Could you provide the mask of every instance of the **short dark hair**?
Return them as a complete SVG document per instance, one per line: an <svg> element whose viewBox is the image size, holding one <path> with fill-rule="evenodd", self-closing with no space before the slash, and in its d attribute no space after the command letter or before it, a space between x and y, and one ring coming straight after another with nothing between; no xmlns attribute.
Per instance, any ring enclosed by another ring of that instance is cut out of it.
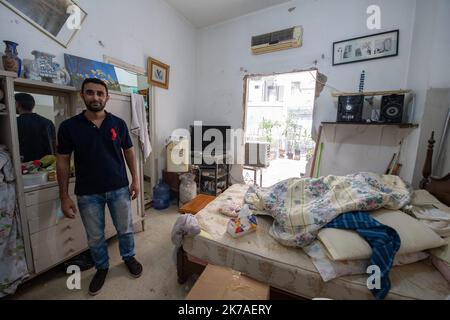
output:
<svg viewBox="0 0 450 320"><path fill-rule="evenodd" d="M84 88L86 84L91 83L102 85L105 87L107 95L109 95L108 88L104 81L101 80L97 78L88 78L84 80L81 87L81 92L84 93Z"/></svg>
<svg viewBox="0 0 450 320"><path fill-rule="evenodd" d="M25 93L19 93L15 94L15 100L20 104L21 108L27 111L31 111L34 109L35 105L35 100L32 95Z"/></svg>

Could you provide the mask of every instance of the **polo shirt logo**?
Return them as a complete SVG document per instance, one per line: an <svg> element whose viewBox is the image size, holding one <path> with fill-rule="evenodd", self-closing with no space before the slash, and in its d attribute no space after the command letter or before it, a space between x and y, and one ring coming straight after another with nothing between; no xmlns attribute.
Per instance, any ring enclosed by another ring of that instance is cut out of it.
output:
<svg viewBox="0 0 450 320"><path fill-rule="evenodd" d="M114 142L117 138L117 134L114 128L111 128L112 141L113 140Z"/></svg>

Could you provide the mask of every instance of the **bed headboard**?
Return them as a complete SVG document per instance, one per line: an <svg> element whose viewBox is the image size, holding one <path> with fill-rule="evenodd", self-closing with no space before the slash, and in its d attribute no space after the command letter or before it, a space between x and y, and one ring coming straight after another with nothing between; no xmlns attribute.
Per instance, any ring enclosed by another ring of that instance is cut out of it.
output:
<svg viewBox="0 0 450 320"><path fill-rule="evenodd" d="M428 148L426 158L422 172L423 178L420 183L420 188L428 191L436 197L440 201L450 207L450 172L442 178L431 177L432 171L432 165L434 142L435 144L434 135L434 130L428 143Z"/></svg>

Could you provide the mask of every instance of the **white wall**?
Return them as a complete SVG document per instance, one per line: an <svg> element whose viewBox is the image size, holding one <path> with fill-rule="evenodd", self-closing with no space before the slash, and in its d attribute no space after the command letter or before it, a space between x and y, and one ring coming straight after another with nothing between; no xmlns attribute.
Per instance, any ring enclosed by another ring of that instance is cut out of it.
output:
<svg viewBox="0 0 450 320"><path fill-rule="evenodd" d="M81 29L67 50L52 40L3 5L0 5L0 40L11 40L19 43L18 49L20 58L33 58L30 51L38 50L56 54L55 62L64 63L63 53L67 53L99 61L103 61L104 54L124 61L131 64L146 68L147 57L151 56L171 66L169 90L156 88L156 129L158 141L152 143L158 159L162 153L164 141L174 128L185 127L193 121L193 109L195 93L195 81L196 29L180 15L162 0L130 0L125 2L121 0L78 0L78 5L86 11L88 15ZM2 53L4 46L2 42L0 49Z"/></svg>
<svg viewBox="0 0 450 320"><path fill-rule="evenodd" d="M416 188L421 178L421 173L425 159L427 142L433 130L436 131L436 148L439 144L441 134L450 101L444 90L438 91L441 100L426 96L430 88L450 88L450 76L448 72L450 68L450 32L450 2L446 0L418 0L416 10L408 78L408 86L416 92L416 120L422 125L414 133L409 141L408 152L409 156L406 169L413 175L413 184ZM446 163L443 172L450 172L450 163ZM447 155L447 162L450 162L450 157Z"/></svg>
<svg viewBox="0 0 450 320"><path fill-rule="evenodd" d="M415 1L405 0L348 0L344 1L324 0L297 0L264 10L217 25L199 31L199 38L197 59L198 69L197 101L195 113L195 117L206 122L226 124L241 128L243 115L243 78L245 74L253 74L291 71L312 66L314 60L318 61L319 71L327 75L329 84L341 90L354 92L358 90L359 77L362 70L366 71L366 90L388 90L406 88L407 74L411 44L412 29L415 13ZM400 41L399 56L366 62L338 66L332 67L332 42L393 29L400 29ZM252 36L289 27L301 24L304 29L303 44L301 48L257 56L251 55L250 42ZM317 102L315 128L322 121L336 121L336 108L329 89L325 88ZM366 8L374 3L380 5L382 13L382 31L368 31L366 24L367 17ZM368 159L365 155L357 163L372 161L377 164L382 163L386 167L392 155L391 149L378 157ZM355 145L351 153L355 159L367 151ZM327 168L323 174L333 173L337 168L332 165ZM289 14L288 9L295 6L296 10ZM345 152L343 159L349 155ZM406 178L410 180L412 173Z"/></svg>

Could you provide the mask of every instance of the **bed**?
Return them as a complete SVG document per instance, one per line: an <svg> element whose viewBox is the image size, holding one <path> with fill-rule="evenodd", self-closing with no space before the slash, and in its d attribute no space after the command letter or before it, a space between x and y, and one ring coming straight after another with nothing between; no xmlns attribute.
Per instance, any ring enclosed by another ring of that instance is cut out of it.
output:
<svg viewBox="0 0 450 320"><path fill-rule="evenodd" d="M308 255L303 250L283 246L267 234L272 222L272 217L258 216L258 229L253 233L237 239L230 237L225 230L229 218L218 213L219 208L223 206L228 197L232 197L235 202L243 201L244 195L249 186L245 185L235 184L196 215L197 220L202 230L200 234L192 238L185 238L182 245L177 254L177 269L179 282L183 284L192 273L200 273L204 267L206 263L229 267L248 275L257 280L270 285L271 289L271 298L299 298L308 299L320 297L335 299L374 299L366 285L367 275L356 275L340 277L327 282L324 282ZM386 299L446 299L450 294L450 285L428 259L416 263L393 267L390 273L391 289ZM450 207L450 174L443 178L439 179L431 177L431 167L434 139L432 138L429 144L426 161L423 172L422 188L427 190L443 203Z"/></svg>

